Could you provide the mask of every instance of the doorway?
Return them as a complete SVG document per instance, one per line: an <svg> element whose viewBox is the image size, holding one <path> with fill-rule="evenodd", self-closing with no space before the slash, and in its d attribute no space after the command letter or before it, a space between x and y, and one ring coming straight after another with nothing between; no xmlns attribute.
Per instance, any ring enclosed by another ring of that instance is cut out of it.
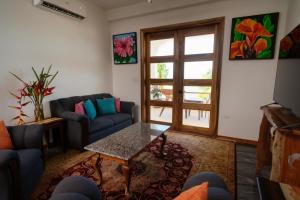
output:
<svg viewBox="0 0 300 200"><path fill-rule="evenodd" d="M175 25L145 29L141 30L142 49L142 121L171 125L174 130L192 132L210 135L216 135L220 86L221 59L223 39L224 17L215 19Z"/></svg>

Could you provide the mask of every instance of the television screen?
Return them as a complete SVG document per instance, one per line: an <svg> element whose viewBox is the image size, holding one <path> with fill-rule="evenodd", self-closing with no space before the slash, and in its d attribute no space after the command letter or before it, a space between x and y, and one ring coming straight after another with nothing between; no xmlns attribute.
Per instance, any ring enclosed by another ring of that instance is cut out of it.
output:
<svg viewBox="0 0 300 200"><path fill-rule="evenodd" d="M281 40L280 45L280 50L277 68L276 80L275 84L274 95L273 97L275 102L289 109L296 115L300 118L300 24L295 29Z"/></svg>

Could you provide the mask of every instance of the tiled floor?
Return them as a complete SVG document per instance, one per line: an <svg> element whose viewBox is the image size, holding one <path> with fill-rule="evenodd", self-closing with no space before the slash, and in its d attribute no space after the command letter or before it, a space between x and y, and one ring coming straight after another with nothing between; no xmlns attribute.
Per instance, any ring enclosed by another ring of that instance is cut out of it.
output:
<svg viewBox="0 0 300 200"><path fill-rule="evenodd" d="M254 147L243 145L237 145L236 148L237 180L237 199L240 200L259 200L259 196L255 177L256 155L256 148Z"/></svg>

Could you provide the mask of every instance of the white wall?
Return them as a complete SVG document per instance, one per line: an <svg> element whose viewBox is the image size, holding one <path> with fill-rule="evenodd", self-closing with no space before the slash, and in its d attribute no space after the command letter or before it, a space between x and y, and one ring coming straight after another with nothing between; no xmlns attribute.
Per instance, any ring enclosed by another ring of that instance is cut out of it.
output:
<svg viewBox="0 0 300 200"><path fill-rule="evenodd" d="M0 95L0 119L4 119L8 124L11 118L15 115L15 111L8 108L8 105L14 105L15 101L8 93L9 90L13 91L22 85L15 79L9 75L9 71L16 73L26 80L30 80L33 78L30 66L47 67L52 63L54 70L59 70L59 75L52 85L56 86L55 94L46 99L45 107L47 117L49 114L48 100L70 96L112 91L112 80L110 46L108 26L104 11L100 9L95 5L85 0L88 10L88 18L82 21L78 21L71 18L37 8L32 5L32 0L0 0ZM32 117L32 108L29 106L26 110Z"/></svg>
<svg viewBox="0 0 300 200"><path fill-rule="evenodd" d="M296 26L300 24L300 1L298 0L289 0L288 3L289 3L288 6L287 23L286 24L286 33L288 33L293 30Z"/></svg>
<svg viewBox="0 0 300 200"><path fill-rule="evenodd" d="M278 53L278 42L284 33L287 7L287 2L280 0L253 0L249 1L239 0L228 0L226 1L200 5L173 10L166 11L154 14L136 17L132 17L121 20L111 21L110 24L111 34L130 32L135 31L139 34L140 29L152 27L179 23L224 16L226 17L225 24L225 30L223 52L221 89L219 117L219 125L218 134L220 135L253 140L257 140L262 113L259 109L262 105L272 102L272 98L275 79L277 60L245 61L229 61L228 59L230 38L231 20L234 17L267 13L272 12L280 12L279 28L276 49L276 57ZM137 103L140 108L141 103L140 100L140 60L139 63L134 65L113 65L113 94L122 98L131 100ZM128 14L131 10L127 8ZM114 15L110 11L109 15Z"/></svg>

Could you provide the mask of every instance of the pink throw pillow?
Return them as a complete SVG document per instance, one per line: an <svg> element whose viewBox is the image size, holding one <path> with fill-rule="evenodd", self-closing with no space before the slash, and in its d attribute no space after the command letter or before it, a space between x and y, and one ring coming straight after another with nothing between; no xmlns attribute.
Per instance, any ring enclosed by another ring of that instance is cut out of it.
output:
<svg viewBox="0 0 300 200"><path fill-rule="evenodd" d="M82 101L76 104L75 105L75 113L77 113L85 115L84 104L84 102Z"/></svg>
<svg viewBox="0 0 300 200"><path fill-rule="evenodd" d="M121 112L120 99L121 98L115 98L115 107L117 112Z"/></svg>

